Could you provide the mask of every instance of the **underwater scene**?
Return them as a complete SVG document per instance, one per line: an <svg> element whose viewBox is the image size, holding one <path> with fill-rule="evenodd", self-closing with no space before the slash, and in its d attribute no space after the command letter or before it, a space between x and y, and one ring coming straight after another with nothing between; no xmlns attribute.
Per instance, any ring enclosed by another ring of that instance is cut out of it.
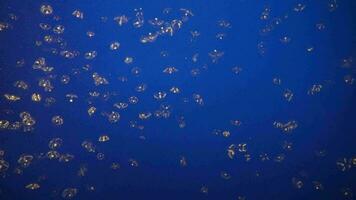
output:
<svg viewBox="0 0 356 200"><path fill-rule="evenodd" d="M356 0L114 0L0 0L0 200L82 200L269 200L353 200L356 196Z"/></svg>

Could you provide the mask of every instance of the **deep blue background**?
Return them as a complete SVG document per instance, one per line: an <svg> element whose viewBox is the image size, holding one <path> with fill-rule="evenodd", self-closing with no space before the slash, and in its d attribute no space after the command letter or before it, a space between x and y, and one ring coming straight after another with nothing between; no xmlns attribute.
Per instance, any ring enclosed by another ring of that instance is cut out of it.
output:
<svg viewBox="0 0 356 200"><path fill-rule="evenodd" d="M10 163L10 168L5 177L0 180L0 199L60 199L60 192L67 187L79 188L77 199L233 199L243 195L248 199L344 199L341 190L348 187L355 193L355 167L344 173L337 169L336 161L341 158L351 158L356 155L355 142L356 126L355 85L345 84L344 76L348 74L355 76L355 66L342 68L342 59L355 56L355 3L351 0L339 0L337 9L331 13L328 9L328 1L302 1L307 6L303 12L294 12L293 8L301 1L258 1L252 0L226 1L118 1L114 0L96 1L92 0L60 1L14 1L3 0L0 4L0 21L8 21L12 25L10 29L0 32L1 95L11 93L21 95L22 101L10 102L1 97L1 110L10 109L17 113L27 110L38 121L32 133L2 130L0 134L0 149L6 150L4 159ZM140 36L153 30L147 23L140 29L133 28L130 21L128 25L119 28L113 20L114 16L125 14L134 17L133 8L143 8L146 21L155 17L169 19L179 15L179 8L189 8L194 14L173 37L161 36L154 43L142 44L139 40ZM68 59L49 53L45 47L34 47L35 40L41 40L46 33L37 26L40 22L65 25L65 31L62 36L67 42L67 49L80 51L81 55L73 59ZM59 152L75 154L75 159L68 163L45 160L37 160L19 176L12 172L21 153L38 154L48 152L48 140L59 136L64 142ZM48 63L56 69L52 74L61 75L68 74L88 63L92 66L92 70L71 76L70 84L62 85L58 78L53 81L55 88L53 92L47 93L37 86L38 79L46 75L42 72L32 70L32 63L39 57L45 57ZM153 117L147 121L140 121L137 116L139 112L156 110L161 103L153 99L153 94L160 90L168 91L172 85L182 88L179 95L168 94L164 102L172 106L172 116L168 119L157 119ZM110 124L99 112L115 110L113 103L126 100L131 96L137 96L140 102L120 112L121 118L119 124ZM88 92L95 90L101 92L116 92L120 94L106 101L95 99L93 105L99 109L94 117L87 116ZM232 161L226 156L226 148L233 143L247 143L252 160L246 163L241 153ZM299 127L290 134L286 134L273 127L273 121L297 120ZM105 159L99 162L94 155L87 153L80 145L85 138L95 142L99 152L105 153ZM31 92L39 92L45 97L56 97L56 103L49 107L30 101ZM275 17L287 16L285 20L267 35L261 35L259 31ZM49 3L54 9L54 14L62 18L57 22L51 17L44 17L38 10L43 3ZM110 85L95 87L91 78L93 71L109 79ZM127 55L135 58L132 66L140 67L141 73L137 78L130 73L131 68L122 62ZM42 174L48 178L40 183L41 189L34 191L24 189L25 185L38 179ZM208 55L215 48L225 53L218 63L212 63ZM31 85L28 91L20 91L12 86L15 80L24 80ZM313 97L306 92L314 84L323 84L321 92ZM52 115L64 116L64 125L56 128L51 122ZM176 66L180 72L171 76L161 73L167 65ZM198 106L191 98L193 93L202 94L205 106ZM282 96L284 89L291 89L295 95L291 102L285 101ZM260 20L261 13L266 6L271 9L271 19L266 21ZM231 136L226 138L212 134L214 129L230 130ZM82 163L87 165L89 171L85 177L78 177L76 173ZM95 49L99 55L93 60L85 60L82 54ZM303 179L304 187L299 190L293 187L292 177ZM129 123L132 119L145 126L143 131L130 128ZM79 98L74 104L65 100L66 93L76 93ZM71 14L76 8L84 12L84 20L75 19ZM98 135L109 134L111 140L106 143L96 143ZM143 93L138 93L133 89L140 83L148 84L148 89ZM113 52L107 46L116 40L121 43L120 50ZM312 183L315 179L324 185L324 191L314 191ZM178 116L184 116L187 126L183 130L178 127L177 120ZM262 40L266 46L266 52L262 57L256 47ZM225 29L217 25L218 20L225 20L231 23L231 28ZM293 151L284 151L282 145L285 140L293 143ZM273 157L284 152L287 158L281 163L274 162ZM188 165L183 168L178 165L181 154L187 158ZM138 159L139 168L133 168L128 165L129 158ZM201 74L195 78L189 74L192 68L201 68ZM225 180L219 176L221 171L228 171L233 178ZM111 162L120 162L121 168L117 171L110 170ZM263 162L258 158L261 153L267 153L271 160ZM197 29L201 35L192 42L190 33ZM243 124L236 128L229 123L233 119L239 119ZM279 39L286 35L292 39L289 44L282 44ZM228 34L224 40L216 40L215 35L221 32ZM194 53L200 53L197 64L189 61ZM272 85L273 77L281 77L281 86ZM230 70L235 66L241 66L242 72L237 75ZM208 196L199 192L202 185L209 187ZM172 15L164 16L161 10L172 7ZM314 25L322 22L327 27L319 32ZM16 61L23 58L26 62L23 67L16 67ZM123 83L118 81L117 76L126 76L129 82ZM9 13L14 13L19 18L16 22L9 19ZM95 32L94 38L90 39L85 35L88 30ZM96 189L93 193L86 190L86 185L94 185ZM325 157L317 157L315 151L326 151ZM162 50L169 52L168 58L159 56ZM309 46L314 46L314 51L309 53L305 50ZM109 18L105 24L99 20L102 16ZM181 102L184 97L190 98L190 103ZM16 120L19 114L13 114L11 120ZM145 135L146 140L139 140L139 135ZM10 117L1 112L1 119ZM202 69L205 64L209 69Z"/></svg>

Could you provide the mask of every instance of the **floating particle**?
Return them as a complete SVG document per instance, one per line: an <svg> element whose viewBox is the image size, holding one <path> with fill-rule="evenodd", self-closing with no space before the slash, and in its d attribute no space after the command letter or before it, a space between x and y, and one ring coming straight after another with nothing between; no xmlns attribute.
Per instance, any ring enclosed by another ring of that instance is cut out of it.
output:
<svg viewBox="0 0 356 200"><path fill-rule="evenodd" d="M50 140L48 146L50 149L57 149L62 145L63 141L61 138L54 138Z"/></svg>
<svg viewBox="0 0 356 200"><path fill-rule="evenodd" d="M145 120L151 117L152 115L152 113L150 112L146 112L142 113L138 113L140 114L138 115L141 120Z"/></svg>
<svg viewBox="0 0 356 200"><path fill-rule="evenodd" d="M227 172L226 171L222 171L220 174L221 178L222 178L226 180L227 180L231 179L231 175Z"/></svg>
<svg viewBox="0 0 356 200"><path fill-rule="evenodd" d="M59 152L51 150L47 152L46 157L51 160L56 159L58 159L60 156Z"/></svg>
<svg viewBox="0 0 356 200"><path fill-rule="evenodd" d="M177 87L174 86L170 88L170 92L174 93L172 94L176 94L180 93L180 89Z"/></svg>
<svg viewBox="0 0 356 200"><path fill-rule="evenodd" d="M52 120L51 120L54 125L59 126L63 125L64 121L62 117L58 115L54 116L52 118Z"/></svg>
<svg viewBox="0 0 356 200"><path fill-rule="evenodd" d="M200 32L196 30L192 31L190 31L191 37L191 41L192 41L199 37L200 36Z"/></svg>
<svg viewBox="0 0 356 200"><path fill-rule="evenodd" d="M91 60L95 58L97 56L97 52L95 51L88 51L90 52L86 52L84 55L85 59Z"/></svg>
<svg viewBox="0 0 356 200"><path fill-rule="evenodd" d="M118 112L112 111L111 113L107 115L108 119L108 120L110 123L114 123L118 122L120 118L120 114Z"/></svg>
<svg viewBox="0 0 356 200"><path fill-rule="evenodd" d="M325 29L326 27L324 23L318 23L315 25L318 30L321 31Z"/></svg>
<svg viewBox="0 0 356 200"><path fill-rule="evenodd" d="M128 107L128 104L123 102L118 102L120 103L115 103L113 106L119 109L124 109Z"/></svg>
<svg viewBox="0 0 356 200"><path fill-rule="evenodd" d="M142 43L150 43L155 42L158 37L158 34L156 33L150 33L152 32L148 33L148 35L141 36L140 41Z"/></svg>
<svg viewBox="0 0 356 200"><path fill-rule="evenodd" d="M20 127L21 129L22 123L18 122L14 122L14 123L8 125L10 126L6 127L10 130L18 130Z"/></svg>
<svg viewBox="0 0 356 200"><path fill-rule="evenodd" d="M356 166L356 156L350 159L350 163L354 166Z"/></svg>
<svg viewBox="0 0 356 200"><path fill-rule="evenodd" d="M88 168L84 165L80 166L80 167L77 173L78 176L83 177L85 176L88 170Z"/></svg>
<svg viewBox="0 0 356 200"><path fill-rule="evenodd" d="M54 26L52 30L53 30L54 33L59 34L63 34L65 30L65 27L62 25L58 25Z"/></svg>
<svg viewBox="0 0 356 200"><path fill-rule="evenodd" d="M303 186L304 185L302 181L299 179L295 177L292 178L292 183L295 188L297 189L301 189Z"/></svg>
<svg viewBox="0 0 356 200"><path fill-rule="evenodd" d="M262 56L265 55L267 50L265 42L262 41L258 43L257 46L258 53Z"/></svg>
<svg viewBox="0 0 356 200"><path fill-rule="evenodd" d="M225 130L225 131L222 132L222 135L225 137L229 137L231 135L230 131Z"/></svg>
<svg viewBox="0 0 356 200"><path fill-rule="evenodd" d="M121 26L127 23L128 21L128 17L124 15L120 16L114 17L114 21L116 21L116 23L120 26Z"/></svg>
<svg viewBox="0 0 356 200"><path fill-rule="evenodd" d="M208 194L209 190L207 186L203 186L200 188L200 192L204 194Z"/></svg>
<svg viewBox="0 0 356 200"><path fill-rule="evenodd" d="M44 42L48 43L52 43L54 40L53 36L49 35L45 35L47 36L44 36L43 41L44 39ZM41 69L40 67L39 69Z"/></svg>
<svg viewBox="0 0 356 200"><path fill-rule="evenodd" d="M106 142L110 140L109 136L107 135L101 135L98 139L99 142Z"/></svg>
<svg viewBox="0 0 356 200"><path fill-rule="evenodd" d="M159 91L155 93L154 93L153 97L158 100L161 100L165 98L167 94L167 93L163 91Z"/></svg>
<svg viewBox="0 0 356 200"><path fill-rule="evenodd" d="M227 154L230 159L233 159L236 153L236 149L237 149L235 144L231 144L227 149Z"/></svg>
<svg viewBox="0 0 356 200"><path fill-rule="evenodd" d="M166 51L164 50L160 52L160 56L163 57L168 57L169 55L170 54Z"/></svg>
<svg viewBox="0 0 356 200"><path fill-rule="evenodd" d="M196 63L198 60L199 55L200 54L196 53L192 56L192 62Z"/></svg>
<svg viewBox="0 0 356 200"><path fill-rule="evenodd" d="M86 187L88 191L92 192L95 191L95 187L94 186L90 186L90 185Z"/></svg>
<svg viewBox="0 0 356 200"><path fill-rule="evenodd" d="M86 34L89 38L91 38L95 36L95 33L92 31L87 31Z"/></svg>
<svg viewBox="0 0 356 200"><path fill-rule="evenodd" d="M128 78L124 76L120 76L119 78L118 76L118 80L122 82L127 82L128 80Z"/></svg>
<svg viewBox="0 0 356 200"><path fill-rule="evenodd" d="M264 9L261 14L260 17L261 20L268 20L270 16L271 9L267 7L265 8Z"/></svg>
<svg viewBox="0 0 356 200"><path fill-rule="evenodd" d="M246 197L244 196L238 196L237 200L246 200Z"/></svg>
<svg viewBox="0 0 356 200"><path fill-rule="evenodd" d="M40 10L40 12L44 15L51 15L53 13L53 9L51 5L45 4L43 5L41 5Z"/></svg>
<svg viewBox="0 0 356 200"><path fill-rule="evenodd" d="M100 85L104 85L109 84L109 83L106 78L105 78L101 76L97 73L95 73L97 72L93 73L92 77L94 81L94 83L96 86Z"/></svg>
<svg viewBox="0 0 356 200"><path fill-rule="evenodd" d="M172 8L164 8L162 12L163 14L167 14L171 13Z"/></svg>
<svg viewBox="0 0 356 200"><path fill-rule="evenodd" d="M120 164L119 163L115 163L115 162L111 164L110 168L113 170L121 169L120 168Z"/></svg>
<svg viewBox="0 0 356 200"><path fill-rule="evenodd" d="M104 160L105 156L105 154L103 153L97 153L96 157L98 161L99 160Z"/></svg>
<svg viewBox="0 0 356 200"><path fill-rule="evenodd" d="M335 11L338 7L338 5L337 0L329 0L328 7L329 11L331 12Z"/></svg>
<svg viewBox="0 0 356 200"><path fill-rule="evenodd" d="M183 156L181 156L179 162L180 166L185 167L187 166L187 161L185 157Z"/></svg>
<svg viewBox="0 0 356 200"><path fill-rule="evenodd" d="M164 21L159 19L156 17L153 19L148 20L148 23L153 26L162 26L164 23Z"/></svg>
<svg viewBox="0 0 356 200"><path fill-rule="evenodd" d="M138 167L139 165L137 160L133 159L129 159L129 165L132 167Z"/></svg>
<svg viewBox="0 0 356 200"><path fill-rule="evenodd" d="M272 83L275 85L281 85L282 81L280 78L275 77L274 79L273 77Z"/></svg>
<svg viewBox="0 0 356 200"><path fill-rule="evenodd" d="M137 76L141 73L141 69L138 67L134 67L131 69L131 73L136 76Z"/></svg>
<svg viewBox="0 0 356 200"><path fill-rule="evenodd" d="M307 52L311 52L314 51L314 47L312 46L310 46L306 48Z"/></svg>
<svg viewBox="0 0 356 200"><path fill-rule="evenodd" d="M74 155L66 153L61 155L60 154L59 161L60 162L68 162L74 159Z"/></svg>
<svg viewBox="0 0 356 200"><path fill-rule="evenodd" d="M145 84L141 84L135 87L135 91L139 92L143 92L147 89L147 85Z"/></svg>
<svg viewBox="0 0 356 200"><path fill-rule="evenodd" d="M200 69L195 68L197 69L192 69L190 72L190 74L194 77L198 76L200 73Z"/></svg>
<svg viewBox="0 0 356 200"><path fill-rule="evenodd" d="M89 152L95 152L96 150L95 149L95 145L91 142L87 140L86 140L82 142L81 146L87 150Z"/></svg>
<svg viewBox="0 0 356 200"><path fill-rule="evenodd" d="M232 72L235 74L239 74L242 70L242 68L237 66L236 66L232 68Z"/></svg>
<svg viewBox="0 0 356 200"><path fill-rule="evenodd" d="M64 57L64 58L71 59L77 56L78 54L79 56L79 52L74 51L70 51L64 50L65 51L60 51L60 55Z"/></svg>
<svg viewBox="0 0 356 200"><path fill-rule="evenodd" d="M66 94L66 96L65 96L68 100L70 103L73 103L77 98L78 100L78 96L75 94Z"/></svg>
<svg viewBox="0 0 356 200"><path fill-rule="evenodd" d="M294 95L292 91L288 89L286 89L283 93L283 98L287 101L289 102L293 99Z"/></svg>
<svg viewBox="0 0 356 200"><path fill-rule="evenodd" d="M247 144L245 143L240 143L240 145L239 143L237 147L239 152L247 152Z"/></svg>
<svg viewBox="0 0 356 200"><path fill-rule="evenodd" d="M96 108L92 106L93 107L89 107L87 113L88 111L88 115L91 116L96 112Z"/></svg>
<svg viewBox="0 0 356 200"><path fill-rule="evenodd" d="M178 69L172 66L170 66L166 67L163 71L164 72L162 73L171 74L178 72Z"/></svg>
<svg viewBox="0 0 356 200"><path fill-rule="evenodd" d="M13 174L14 173L18 175L22 175L23 173L23 169L22 169L18 167L17 167L13 170Z"/></svg>
<svg viewBox="0 0 356 200"><path fill-rule="evenodd" d="M23 59L19 59L21 60L16 61L16 67L23 67L25 64L25 60Z"/></svg>
<svg viewBox="0 0 356 200"><path fill-rule="evenodd" d="M13 84L14 86L14 87L25 90L27 90L29 86L28 85L26 82L22 81L17 81Z"/></svg>
<svg viewBox="0 0 356 200"><path fill-rule="evenodd" d="M0 129L5 129L9 127L10 123L9 121L5 120L0 120Z"/></svg>
<svg viewBox="0 0 356 200"><path fill-rule="evenodd" d="M248 162L252 159L250 154L246 153L245 152L244 157L246 162Z"/></svg>
<svg viewBox="0 0 356 200"><path fill-rule="evenodd" d="M25 188L31 190L36 190L40 188L40 185L37 183L31 183L27 185L26 184Z"/></svg>
<svg viewBox="0 0 356 200"><path fill-rule="evenodd" d="M344 172L349 170L352 166L352 160L348 160L347 158L341 158L343 159L339 159L336 163L336 165L339 170Z"/></svg>
<svg viewBox="0 0 356 200"><path fill-rule="evenodd" d="M133 26L136 28L139 28L143 26L144 22L144 18L142 8L137 8L139 9L135 9L133 10L137 13L135 15L136 17L133 22Z"/></svg>
<svg viewBox="0 0 356 200"><path fill-rule="evenodd" d="M324 186L318 181L314 181L312 182L313 184L313 188L316 190L321 191L319 190L324 190Z"/></svg>
<svg viewBox="0 0 356 200"><path fill-rule="evenodd" d="M43 78L39 80L38 85L39 86L45 89L43 90L46 92L51 92L54 88L54 87L49 79L45 79Z"/></svg>
<svg viewBox="0 0 356 200"><path fill-rule="evenodd" d="M239 120L230 120L231 125L235 126L239 126L243 123Z"/></svg>
<svg viewBox="0 0 356 200"><path fill-rule="evenodd" d="M26 154L22 154L17 161L18 163L19 164L24 168L28 167L32 162L34 158L32 155Z"/></svg>
<svg viewBox="0 0 356 200"><path fill-rule="evenodd" d="M113 41L110 45L110 49L113 50L118 50L120 46L120 43L116 41L114 43Z"/></svg>
<svg viewBox="0 0 356 200"><path fill-rule="evenodd" d="M0 22L0 32L8 29L10 26L9 24L4 22Z"/></svg>
<svg viewBox="0 0 356 200"><path fill-rule="evenodd" d="M4 94L4 96L7 100L12 101L18 101L22 98L20 97L15 95L9 94Z"/></svg>
<svg viewBox="0 0 356 200"><path fill-rule="evenodd" d="M343 58L341 63L341 67L346 68L351 68L353 65L353 58L351 57L347 58Z"/></svg>
<svg viewBox="0 0 356 200"><path fill-rule="evenodd" d="M202 106L203 104L204 106L204 101L201 95L199 94L193 94L192 97L193 95L193 99L196 104L197 102L197 104Z"/></svg>
<svg viewBox="0 0 356 200"><path fill-rule="evenodd" d="M9 163L6 161L2 159L0 159L0 173L7 171L9 168Z"/></svg>
<svg viewBox="0 0 356 200"><path fill-rule="evenodd" d="M280 41L281 43L285 44L290 43L291 39L290 37L286 36L285 36L281 38Z"/></svg>
<svg viewBox="0 0 356 200"><path fill-rule="evenodd" d="M74 188L67 188L63 190L61 194L62 198L66 199L70 199L74 198L77 194L78 193L78 189Z"/></svg>
<svg viewBox="0 0 356 200"><path fill-rule="evenodd" d="M137 104L139 100L138 97L135 96L131 96L131 98L130 96L128 100L130 104Z"/></svg>
<svg viewBox="0 0 356 200"><path fill-rule="evenodd" d="M127 64L131 64L133 61L133 57L126 57L124 60L125 63Z"/></svg>
<svg viewBox="0 0 356 200"><path fill-rule="evenodd" d="M67 75L62 75L60 79L61 83L64 84L68 84L70 80L70 77Z"/></svg>
<svg viewBox="0 0 356 200"><path fill-rule="evenodd" d="M89 95L92 97L99 97L100 95L100 93L96 91L92 91L94 92L89 92Z"/></svg>
<svg viewBox="0 0 356 200"><path fill-rule="evenodd" d="M344 78L344 82L349 85L353 85L355 81L355 78L351 75L345 75Z"/></svg>
<svg viewBox="0 0 356 200"><path fill-rule="evenodd" d="M280 155L276 155L274 158L274 161L277 162L281 162L285 159L285 155L283 154L278 154Z"/></svg>
<svg viewBox="0 0 356 200"><path fill-rule="evenodd" d="M353 200L354 198L354 196L352 190L349 188L342 188L341 191L341 193L345 200Z"/></svg>
<svg viewBox="0 0 356 200"><path fill-rule="evenodd" d="M26 126L33 126L36 122L32 116L31 117L30 113L26 112L21 112L19 115L22 120L22 123Z"/></svg>
<svg viewBox="0 0 356 200"><path fill-rule="evenodd" d="M106 23L108 19L109 18L105 16L101 16L100 18L101 22Z"/></svg>
<svg viewBox="0 0 356 200"><path fill-rule="evenodd" d="M184 8L180 8L179 11L180 11L182 15L182 19L183 21L187 21L189 18L194 16L193 12L191 10Z"/></svg>
<svg viewBox="0 0 356 200"><path fill-rule="evenodd" d="M215 48L213 51L209 52L209 57L211 58L213 63L217 63L219 60L219 59L223 57L224 53L224 52L216 50Z"/></svg>
<svg viewBox="0 0 356 200"><path fill-rule="evenodd" d="M33 93L31 96L31 100L35 102L40 102L41 100L42 99L40 94L38 93Z"/></svg>
<svg viewBox="0 0 356 200"><path fill-rule="evenodd" d="M229 22L225 20L219 20L218 23L219 26L223 28L231 28L232 27L230 22Z"/></svg>
<svg viewBox="0 0 356 200"><path fill-rule="evenodd" d="M84 13L82 11L78 10L74 10L72 13L72 16L76 17L74 18L83 19L84 17Z"/></svg>
<svg viewBox="0 0 356 200"><path fill-rule="evenodd" d="M144 128L144 126L140 125L137 124L137 121L131 121L130 120L129 125L131 128L136 128L140 130L143 130Z"/></svg>
<svg viewBox="0 0 356 200"><path fill-rule="evenodd" d="M304 11L304 10L306 7L306 5L304 4L299 3L292 9L296 12L300 12Z"/></svg>
<svg viewBox="0 0 356 200"><path fill-rule="evenodd" d="M296 129L298 127L298 123L296 121L292 120L293 121L289 121L285 123L275 121L273 124L275 128L277 128L281 130L286 133L289 133Z"/></svg>
<svg viewBox="0 0 356 200"><path fill-rule="evenodd" d="M307 91L308 95L314 95L320 92L322 88L322 85L318 84L314 84L308 91L308 93Z"/></svg>
<svg viewBox="0 0 356 200"><path fill-rule="evenodd" d="M169 34L167 35L173 36L176 31L180 29L183 23L181 20L173 20L169 23L167 23L165 27L161 30L161 34Z"/></svg>
<svg viewBox="0 0 356 200"><path fill-rule="evenodd" d="M225 33L219 33L214 36L219 40L221 40L225 39L226 35Z"/></svg>
<svg viewBox="0 0 356 200"><path fill-rule="evenodd" d="M315 155L318 157L325 157L326 155L326 150L320 149L322 150L318 150L314 151Z"/></svg>
<svg viewBox="0 0 356 200"><path fill-rule="evenodd" d="M282 143L282 148L285 150L291 151L293 148L293 143L286 141L284 141L283 145Z"/></svg>

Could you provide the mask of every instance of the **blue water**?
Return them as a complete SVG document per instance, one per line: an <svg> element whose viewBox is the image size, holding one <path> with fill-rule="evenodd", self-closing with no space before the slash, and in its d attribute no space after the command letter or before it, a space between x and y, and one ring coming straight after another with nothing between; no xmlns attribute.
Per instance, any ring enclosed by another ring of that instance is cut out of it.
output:
<svg viewBox="0 0 356 200"><path fill-rule="evenodd" d="M37 1L1 0L0 5L0 109L1 123L20 123L20 127L1 126L0 134L0 199L178 199L248 200L253 199L354 199L356 190L356 157L355 138L356 134L355 77L356 33L355 2L351 0L299 1L292 0L286 1L229 0L219 1L130 1L126 0L86 1ZM152 26L148 21L156 17L164 21L181 20L182 24L172 35L160 33L155 41L146 43L140 41L141 36L159 31L164 25ZM55 150L61 155L70 154L75 157L67 162L46 158L52 138L60 138L63 144ZM36 122L28 132L19 115L24 111L29 113ZM41 57L45 58L46 66L55 67L49 72L33 69L34 61ZM136 11L141 7L145 23L140 27L134 27ZM235 148L235 155L230 159L226 151L231 144L246 145L247 149ZM46 92L38 83L41 78L49 79L54 88ZM163 105L170 105L168 118L154 116ZM92 77L94 72L105 78L109 83L96 86ZM121 115L117 123L110 123L106 114L114 111ZM284 126L293 121L298 125L286 132L274 125L279 122ZM86 139L95 145L95 152L90 153L81 145ZM128 17L128 22L120 27L113 18L124 15ZM17 160L25 154L33 157L27 167ZM63 118L63 124L55 126L50 119L57 114ZM47 16L39 10L44 5L50 5L53 10ZM28 89L16 88L13 83L21 80L27 83ZM179 71L172 74L162 73L167 66L174 66ZM63 58L61 51L78 52L73 58ZM128 108L120 110L112 105L118 102L128 103ZM46 43L43 38L48 34L61 42ZM64 33L56 34L52 29L57 25L64 25ZM210 55L215 50L224 54L215 62ZM153 95L162 90L168 95L158 101ZM85 52L96 51L97 57L85 60ZM114 41L121 43L118 50L110 50L110 44ZM33 93L40 93L41 101L37 102L30 100ZM145 120L139 118L139 113L152 113L152 117ZM140 93L134 89L141 84L147 85L147 89ZM69 84L63 84L60 80L63 75L70 76ZM128 97L138 97L138 104L129 104ZM198 93L204 101L201 105L192 97ZM169 91L172 85L181 89L177 95ZM88 171L81 177L77 172L83 165ZM52 96L56 101L47 107L45 100ZM90 117L87 109L93 105L97 111ZM73 16L75 9L83 13L83 19ZM40 29L40 22L52 26L49 30ZM20 97L16 101L6 98L6 93ZM78 97L71 103L66 94L74 94ZM103 134L111 139L105 142L97 141ZM71 197L65 194L68 187L75 191ZM133 57L133 63L127 64L123 61L127 57ZM131 72L136 66L141 71L137 76ZM99 97L90 97L89 92L99 92ZM119 163L119 169L111 169L112 163ZM96 33L91 39L87 35L88 30ZM36 182L39 188L25 187ZM294 95L289 99L283 96L286 92ZM178 127L183 118L186 127ZM239 120L239 125L233 125L231 120ZM132 166L131 159L137 161L138 166ZM219 33L225 34L222 39L216 38ZM97 153L106 155L98 160ZM128 81L122 82L119 77L125 77ZM183 155L187 163L180 163ZM197 53L197 62L191 59ZM200 36L192 37L195 30ZM199 71L198 75L192 75L192 71ZM286 142L291 145L290 149L285 147ZM226 130L231 135L223 135ZM90 69L82 68L88 64ZM223 171L227 176L221 177Z"/></svg>

